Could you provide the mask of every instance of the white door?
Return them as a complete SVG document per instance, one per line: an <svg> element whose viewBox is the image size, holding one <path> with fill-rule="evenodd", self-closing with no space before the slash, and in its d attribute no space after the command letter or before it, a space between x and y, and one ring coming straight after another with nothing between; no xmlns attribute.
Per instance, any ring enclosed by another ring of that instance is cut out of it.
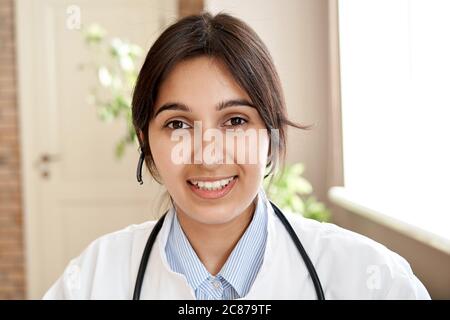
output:
<svg viewBox="0 0 450 320"><path fill-rule="evenodd" d="M113 152L115 144L125 131L125 122L106 124L99 120L94 107L86 102L90 86L95 83L95 74L79 71L79 64L90 59L80 31L67 21L78 14L82 27L96 21L108 31L108 35L124 38L140 45L146 52L164 27L176 19L176 0L16 0L17 44L21 130L24 216L26 241L27 298L40 298L61 273L69 260L80 254L89 243L99 236L125 227L132 224L155 218L162 191L156 183L152 182L144 167L144 185L139 186L135 179L136 165L139 157L137 145L128 147L124 159L116 160Z"/></svg>

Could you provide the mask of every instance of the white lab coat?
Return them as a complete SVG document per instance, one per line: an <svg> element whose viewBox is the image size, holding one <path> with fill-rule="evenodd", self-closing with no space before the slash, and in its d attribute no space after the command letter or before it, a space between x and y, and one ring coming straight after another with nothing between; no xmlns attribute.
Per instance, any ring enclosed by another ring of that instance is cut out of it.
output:
<svg viewBox="0 0 450 320"><path fill-rule="evenodd" d="M428 292L412 271L407 261L384 246L366 237L339 227L333 224L322 223L293 214L286 214L316 269L322 285L326 299L430 299ZM139 225L132 225L124 229L101 237L94 241L76 258L70 262L61 276L47 292L43 299L131 299L143 249L156 221L150 221ZM316 299L316 293L307 269L298 251L286 230L275 214L270 204L265 199L268 210L268 238L262 266L249 292L243 299ZM164 249L173 216L171 209L157 238L149 260L141 292L141 299L195 299L195 294L183 276L172 271L167 262Z"/></svg>

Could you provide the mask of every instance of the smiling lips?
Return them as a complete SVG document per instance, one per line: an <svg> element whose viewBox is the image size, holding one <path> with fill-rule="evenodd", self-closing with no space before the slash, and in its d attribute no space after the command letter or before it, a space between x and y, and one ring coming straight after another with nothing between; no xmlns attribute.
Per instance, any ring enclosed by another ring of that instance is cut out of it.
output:
<svg viewBox="0 0 450 320"><path fill-rule="evenodd" d="M220 198L224 196L232 189L235 184L237 180L238 176L228 176L230 177L221 178L213 180L210 178L194 178L187 181L190 188L195 194L203 198L212 199Z"/></svg>

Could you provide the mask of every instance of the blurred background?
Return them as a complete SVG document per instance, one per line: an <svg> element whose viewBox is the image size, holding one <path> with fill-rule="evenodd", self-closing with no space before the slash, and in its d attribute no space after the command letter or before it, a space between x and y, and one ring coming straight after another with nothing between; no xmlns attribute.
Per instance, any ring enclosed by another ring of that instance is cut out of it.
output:
<svg viewBox="0 0 450 320"><path fill-rule="evenodd" d="M159 203L163 190L144 173L144 185L138 186L135 175L139 149L129 123L131 90L137 73L148 50L163 29L181 17L206 10L216 13L223 11L241 18L254 28L269 48L283 83L290 119L305 124L315 124L311 131L289 129L287 169L272 197L286 209L323 221L329 221L372 238L406 258L434 299L450 299L450 150L450 78L450 0L86 0L0 0L0 299L39 299L62 272L67 263L100 235L154 218L159 214Z"/></svg>

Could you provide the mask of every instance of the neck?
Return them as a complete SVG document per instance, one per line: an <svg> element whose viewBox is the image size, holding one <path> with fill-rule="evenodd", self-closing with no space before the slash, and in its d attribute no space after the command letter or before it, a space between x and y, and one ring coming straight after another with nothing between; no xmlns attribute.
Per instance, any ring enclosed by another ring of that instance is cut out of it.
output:
<svg viewBox="0 0 450 320"><path fill-rule="evenodd" d="M192 219L176 206L178 220L185 234L194 250L199 258L210 274L215 275L219 273L229 256L251 222L255 209L255 201L253 201L245 211L229 222L221 224L205 224Z"/></svg>

